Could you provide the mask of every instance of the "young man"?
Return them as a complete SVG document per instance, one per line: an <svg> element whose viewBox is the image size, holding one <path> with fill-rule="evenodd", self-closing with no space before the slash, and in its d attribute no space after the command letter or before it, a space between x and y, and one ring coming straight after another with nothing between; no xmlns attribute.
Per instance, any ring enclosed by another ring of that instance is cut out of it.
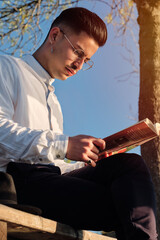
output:
<svg viewBox="0 0 160 240"><path fill-rule="evenodd" d="M0 56L0 166L2 171L7 171L14 178L19 204L30 204L41 208L44 216L72 226L78 229L104 230L106 231L115 230L119 240L157 240L155 217L155 203L153 185L147 168L141 157L135 154L120 154L98 161L100 151L105 148L105 141L91 136L81 135L68 137L63 134L63 120L60 105L54 93L54 88L52 84L55 78L65 80L83 68L91 68L93 64L91 58L98 48L106 43L107 31L104 22L95 14L83 8L71 8L63 11L53 23L45 41L39 49L31 56L27 56L22 59L5 56ZM64 163L64 157L77 161L73 164Z"/></svg>

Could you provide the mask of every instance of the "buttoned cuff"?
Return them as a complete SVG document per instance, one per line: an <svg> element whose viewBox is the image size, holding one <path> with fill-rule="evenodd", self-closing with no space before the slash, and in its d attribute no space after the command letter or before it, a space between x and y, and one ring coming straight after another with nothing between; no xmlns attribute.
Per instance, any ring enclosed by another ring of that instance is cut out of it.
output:
<svg viewBox="0 0 160 240"><path fill-rule="evenodd" d="M68 143L68 136L64 135L56 135L54 141L55 157L55 159L64 159L66 155L67 151Z"/></svg>

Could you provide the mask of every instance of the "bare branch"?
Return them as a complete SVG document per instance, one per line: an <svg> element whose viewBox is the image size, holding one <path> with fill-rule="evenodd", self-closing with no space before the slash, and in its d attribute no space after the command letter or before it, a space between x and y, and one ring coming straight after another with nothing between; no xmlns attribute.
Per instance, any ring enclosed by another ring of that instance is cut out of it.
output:
<svg viewBox="0 0 160 240"><path fill-rule="evenodd" d="M5 0L0 2L0 40L1 44L0 51L8 51L12 54L22 51L22 46L25 47L30 45L29 42L32 42L33 47L27 47L29 52L30 50L35 48L42 38L42 33L41 26L42 22L47 21L49 17L56 15L57 11L59 11L70 6L76 6L80 0L69 1L69 0L60 1L56 0L19 0L21 1L15 0Z"/></svg>

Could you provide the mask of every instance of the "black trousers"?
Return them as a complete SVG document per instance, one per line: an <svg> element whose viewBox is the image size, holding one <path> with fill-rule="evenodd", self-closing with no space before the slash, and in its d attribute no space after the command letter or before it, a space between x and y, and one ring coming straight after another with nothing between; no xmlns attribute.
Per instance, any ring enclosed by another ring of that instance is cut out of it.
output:
<svg viewBox="0 0 160 240"><path fill-rule="evenodd" d="M77 229L84 229L109 231L113 230L116 232L118 240L157 240L155 213L155 199L153 185L149 172L142 158L136 154L128 154L124 153L122 154L114 155L105 159L100 160L95 168L89 166L61 175L59 168L54 166L34 165L23 163L9 163L7 172L13 176L17 192L18 202L35 206L41 208L43 212L43 216L72 226Z"/></svg>

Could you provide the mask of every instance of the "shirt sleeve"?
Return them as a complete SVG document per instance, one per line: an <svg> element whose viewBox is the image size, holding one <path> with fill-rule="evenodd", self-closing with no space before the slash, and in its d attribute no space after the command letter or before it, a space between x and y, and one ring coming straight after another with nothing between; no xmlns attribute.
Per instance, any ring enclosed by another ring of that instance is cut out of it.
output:
<svg viewBox="0 0 160 240"><path fill-rule="evenodd" d="M0 159L12 159L16 161L23 160L33 162L37 162L41 161L46 162L54 162L55 159L64 159L66 154L68 142L68 138L66 135L55 133L51 130L35 130L25 127L21 126L13 120L14 118L14 111L16 107L16 96L18 93L18 88L16 78L14 75L14 71L6 60L0 58Z"/></svg>

